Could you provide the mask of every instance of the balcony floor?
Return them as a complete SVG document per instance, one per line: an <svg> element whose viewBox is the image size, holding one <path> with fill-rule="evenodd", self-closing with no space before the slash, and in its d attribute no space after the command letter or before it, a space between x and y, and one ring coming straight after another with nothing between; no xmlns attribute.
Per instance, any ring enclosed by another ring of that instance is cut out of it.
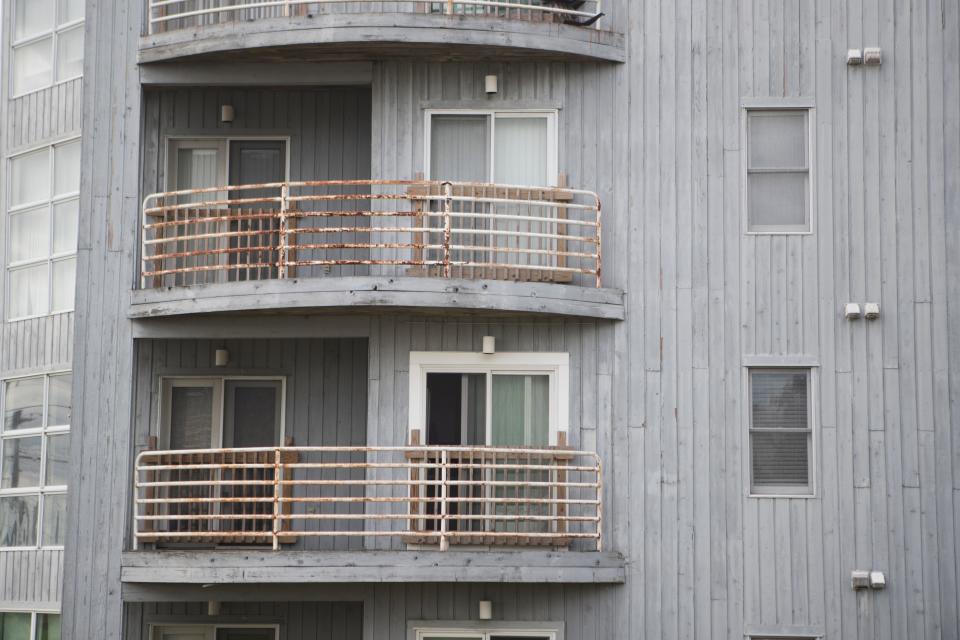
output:
<svg viewBox="0 0 960 640"><path fill-rule="evenodd" d="M253 550L249 551L164 551L126 551L122 556L121 580L125 583L160 584L266 584L419 582L448 583L456 582L621 584L625 582L625 561L619 553L564 551L377 551L331 552Z"/></svg>
<svg viewBox="0 0 960 640"><path fill-rule="evenodd" d="M626 61L624 39L621 34L594 28L476 16L457 16L372 12L261 19L178 29L142 37L140 41L139 63L151 63L186 58L210 60L261 62L283 60L304 62L408 58L455 59L544 59Z"/></svg>
<svg viewBox="0 0 960 640"><path fill-rule="evenodd" d="M269 280L138 290L132 291L129 317L138 319L202 314L240 312L283 312L300 314L325 310L393 308L406 310L535 314L620 320L624 318L623 291L559 284L409 277L385 277L363 276Z"/></svg>

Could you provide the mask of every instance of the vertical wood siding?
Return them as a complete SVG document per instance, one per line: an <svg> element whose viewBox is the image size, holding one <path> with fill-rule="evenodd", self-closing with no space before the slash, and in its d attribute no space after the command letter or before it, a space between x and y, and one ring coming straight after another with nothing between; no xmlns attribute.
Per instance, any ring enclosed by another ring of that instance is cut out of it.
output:
<svg viewBox="0 0 960 640"><path fill-rule="evenodd" d="M423 169L422 112L424 105L486 104L561 107L561 166L573 185L598 190L605 201L606 283L627 290L627 319L623 323L376 316L369 346L368 426L371 443L397 441L405 431L409 349L475 349L485 331L500 335L500 349L568 350L573 354L571 420L579 426L577 446L599 450L609 473L608 546L628 557L628 582L622 587L499 588L505 617L567 619L569 638L741 638L751 630L817 630L829 638L951 638L960 635L957 544L960 513L960 375L960 256L960 175L960 9L956 2L908 0L727 0L723 2L641 0L617 4L618 20L628 27L628 64L380 62L373 77L372 176L411 177ZM119 565L133 439L126 426L134 410L128 292L133 276L141 176L139 130L151 114L140 101L135 60L141 5L108 0L91 4L88 44L91 89L84 98L84 129L97 137L85 149L79 281L92 283L80 291L76 361L78 438L65 581L65 638L122 636ZM812 356L819 360L816 499L748 499L743 360L746 355ZM744 236L740 169L742 97L812 97L815 103L815 232L807 236ZM403 638L407 617L470 617L483 586L377 585L374 638ZM855 593L848 585L852 568L886 570L887 590ZM839 310L848 301L881 303L880 321L848 323ZM847 48L876 45L884 49L881 67L846 67ZM489 99L481 90L486 73L500 73L501 93Z"/></svg>
<svg viewBox="0 0 960 640"><path fill-rule="evenodd" d="M4 144L7 154L19 148L30 147L45 141L79 134L81 128L82 104L82 78L78 78L9 100L6 109L6 137Z"/></svg>
<svg viewBox="0 0 960 640"><path fill-rule="evenodd" d="M63 550L54 550L19 551L0 551L0 610L7 608L17 609L36 608L48 610L59 609L62 585Z"/></svg>

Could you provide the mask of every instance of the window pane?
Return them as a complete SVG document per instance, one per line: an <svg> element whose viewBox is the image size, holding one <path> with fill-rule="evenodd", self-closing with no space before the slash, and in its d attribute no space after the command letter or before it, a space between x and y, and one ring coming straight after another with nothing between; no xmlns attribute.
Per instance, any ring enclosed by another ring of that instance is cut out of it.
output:
<svg viewBox="0 0 960 640"><path fill-rule="evenodd" d="M550 178L547 174L548 168L548 120L542 117L497 117L495 123L495 153L494 181L503 184L542 186L549 184Z"/></svg>
<svg viewBox="0 0 960 640"><path fill-rule="evenodd" d="M4 412L4 431L19 429L36 428L43 426L43 377L34 377L7 381L5 389Z"/></svg>
<svg viewBox="0 0 960 640"><path fill-rule="evenodd" d="M40 208L16 213L10 215L10 242L9 246L10 254L9 262L16 262L41 258L46 258L49 254L48 208L45 206Z"/></svg>
<svg viewBox="0 0 960 640"><path fill-rule="evenodd" d="M754 173L749 175L749 216L751 230L783 229L788 230L800 230L808 228L807 173Z"/></svg>
<svg viewBox="0 0 960 640"><path fill-rule="evenodd" d="M41 436L4 439L2 445L2 459L0 459L0 488L5 489L15 488L38 487L40 483Z"/></svg>
<svg viewBox="0 0 960 640"><path fill-rule="evenodd" d="M83 25L58 33L57 54L57 80L60 81L81 76L83 71L83 59L84 37Z"/></svg>
<svg viewBox="0 0 960 640"><path fill-rule="evenodd" d="M54 205L53 210L52 230L53 234L53 253L58 254L76 251L77 245L79 200L71 200Z"/></svg>
<svg viewBox="0 0 960 640"><path fill-rule="evenodd" d="M66 515L66 494L49 494L44 496L44 508L42 528L42 546L63 546L65 537Z"/></svg>
<svg viewBox="0 0 960 640"><path fill-rule="evenodd" d="M51 312L57 312L68 311L74 309L76 258L70 258L63 260L59 260L53 263L53 290L52 305Z"/></svg>
<svg viewBox="0 0 960 640"><path fill-rule="evenodd" d="M0 640L30 640L31 614L29 613L0 612Z"/></svg>
<svg viewBox="0 0 960 640"><path fill-rule="evenodd" d="M71 415L72 373L52 375L49 378L47 421L48 426L70 425L71 421Z"/></svg>
<svg viewBox="0 0 960 640"><path fill-rule="evenodd" d="M475 182L487 182L491 179L489 153L489 117L485 115L435 115L432 119L431 142L431 178L435 180L445 180Z"/></svg>
<svg viewBox="0 0 960 640"><path fill-rule="evenodd" d="M753 113L750 118L750 168L803 168L807 166L806 151L807 139L805 114L800 112L774 112L770 113Z"/></svg>
<svg viewBox="0 0 960 640"><path fill-rule="evenodd" d="M61 25L70 22L84 18L84 0L59 0L59 6L58 21Z"/></svg>
<svg viewBox="0 0 960 640"><path fill-rule="evenodd" d="M50 85L52 81L52 36L32 43L15 48L13 52L13 95L22 95Z"/></svg>
<svg viewBox="0 0 960 640"><path fill-rule="evenodd" d="M48 200L50 194L49 161L49 149L44 149L39 151L15 157L11 161L11 206L15 207L24 204L44 201Z"/></svg>
<svg viewBox="0 0 960 640"><path fill-rule="evenodd" d="M15 19L14 34L14 39L19 40L38 35L44 32L53 30L53 0L17 0L14 6Z"/></svg>
<svg viewBox="0 0 960 640"><path fill-rule="evenodd" d="M755 371L751 373L752 417L752 428L809 429L808 416L808 373L803 371L774 371Z"/></svg>
<svg viewBox="0 0 960 640"><path fill-rule="evenodd" d="M48 435L46 453L45 486L62 486L68 483L69 472L70 434Z"/></svg>
<svg viewBox="0 0 960 640"><path fill-rule="evenodd" d="M60 640L61 636L61 616L58 614L37 614L37 640Z"/></svg>
<svg viewBox="0 0 960 640"><path fill-rule="evenodd" d="M49 294L48 273L48 264L43 264L11 271L9 275L10 290L9 295L9 318L17 318L44 314L48 312L48 298Z"/></svg>
<svg viewBox="0 0 960 640"><path fill-rule="evenodd" d="M493 380L493 397L492 436L493 440L490 444L494 446L547 446L549 442L549 376L543 375L530 376L518 375L494 375Z"/></svg>
<svg viewBox="0 0 960 640"><path fill-rule="evenodd" d="M213 389L209 387L175 387L171 390L170 433L170 447L174 450L186 449L209 448L212 444L213 398Z"/></svg>
<svg viewBox="0 0 960 640"><path fill-rule="evenodd" d="M80 172L80 157L81 145L80 141L76 141L57 146L54 150L55 185L54 190L54 195L62 195L79 192Z"/></svg>
<svg viewBox="0 0 960 640"><path fill-rule="evenodd" d="M34 494L27 496L18 496L0 497L0 547L21 547L36 546L37 524L39 496Z"/></svg>
<svg viewBox="0 0 960 640"><path fill-rule="evenodd" d="M757 487L782 486L803 487L809 485L809 432L751 432L751 440L753 464L753 485Z"/></svg>

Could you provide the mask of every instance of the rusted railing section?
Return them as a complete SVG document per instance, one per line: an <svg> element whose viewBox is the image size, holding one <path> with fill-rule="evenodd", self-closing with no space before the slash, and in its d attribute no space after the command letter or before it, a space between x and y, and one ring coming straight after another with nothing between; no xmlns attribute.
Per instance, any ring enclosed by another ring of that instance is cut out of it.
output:
<svg viewBox="0 0 960 640"><path fill-rule="evenodd" d="M325 13L365 13L386 11L385 6L393 13L438 14L456 16L482 16L531 21L564 23L587 26L595 25L602 14L602 0L394 0L388 3L381 0L148 0L148 34L229 22L241 22L262 19L314 15Z"/></svg>
<svg viewBox="0 0 960 640"><path fill-rule="evenodd" d="M594 192L565 188L429 181L348 180L276 183L217 187L153 194L143 202L141 286L146 289L253 280L365 275L377 275L539 281L601 286L601 204Z"/></svg>
<svg viewBox="0 0 960 640"><path fill-rule="evenodd" d="M275 549L310 538L392 538L413 545L437 545L444 551L452 544L499 545L602 548L602 466L597 454L563 449L409 446L405 447L295 447L161 451L144 451L137 456L135 470L135 538L138 544L265 544Z"/></svg>

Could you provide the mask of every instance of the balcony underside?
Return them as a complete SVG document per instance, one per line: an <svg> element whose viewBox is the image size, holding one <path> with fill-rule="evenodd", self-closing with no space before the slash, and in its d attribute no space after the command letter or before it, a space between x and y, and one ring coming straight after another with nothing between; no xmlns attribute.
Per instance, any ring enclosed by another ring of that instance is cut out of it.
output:
<svg viewBox="0 0 960 640"><path fill-rule="evenodd" d="M358 551L354 552L240 551L165 551L152 552L127 552L122 555L121 579L125 583L158 584L203 584L218 585L241 584L369 583L410 582L450 583L457 582L532 583L603 583L616 584L625 582L625 565L623 557L618 553L533 551L488 552L448 551Z"/></svg>
<svg viewBox="0 0 960 640"><path fill-rule="evenodd" d="M614 289L581 287L560 284L447 279L420 277L392 277L359 276L253 281L139 290L133 291L129 313L130 318L172 317L195 314L268 312L297 314L352 309L401 309L410 311L532 314L622 320L624 316L623 292Z"/></svg>
<svg viewBox="0 0 960 640"><path fill-rule="evenodd" d="M410 14L359 13L273 18L185 28L143 37L140 42L139 63L151 63L194 57L208 61L253 62L277 61L308 62L410 58L444 60L520 59L525 60L594 60L625 62L624 36L613 32L561 24L499 19L490 17Z"/></svg>

